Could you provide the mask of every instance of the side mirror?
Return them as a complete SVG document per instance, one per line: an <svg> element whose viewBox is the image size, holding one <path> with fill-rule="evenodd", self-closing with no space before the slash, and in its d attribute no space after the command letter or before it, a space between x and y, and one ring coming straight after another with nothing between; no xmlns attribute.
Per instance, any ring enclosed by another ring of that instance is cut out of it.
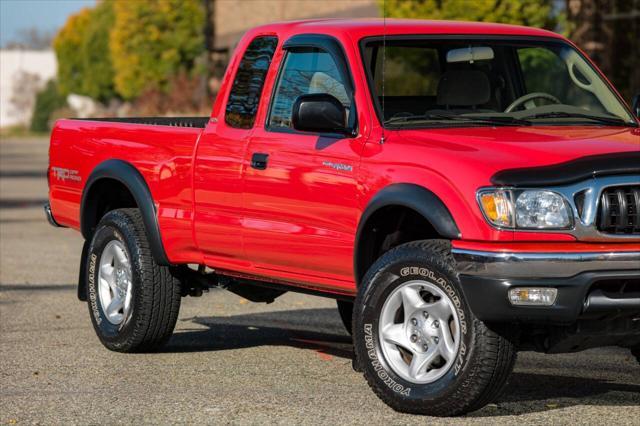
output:
<svg viewBox="0 0 640 426"><path fill-rule="evenodd" d="M347 113L346 109L338 99L328 94L319 93L317 94L308 94L299 96L294 103L292 113L292 122L294 129L301 131L323 133L331 133L350 134L351 132L347 125Z"/></svg>
<svg viewBox="0 0 640 426"><path fill-rule="evenodd" d="M632 109L633 115L634 113L636 117L640 118L640 94L636 94L632 99Z"/></svg>

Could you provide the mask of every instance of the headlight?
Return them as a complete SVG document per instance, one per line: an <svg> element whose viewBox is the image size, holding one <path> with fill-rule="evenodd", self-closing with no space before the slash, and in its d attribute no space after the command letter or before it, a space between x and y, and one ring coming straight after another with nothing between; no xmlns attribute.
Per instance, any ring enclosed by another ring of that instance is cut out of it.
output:
<svg viewBox="0 0 640 426"><path fill-rule="evenodd" d="M547 190L531 190L491 189L489 190L481 190L478 195L479 204L487 220L496 226L500 227L518 229L566 229L572 225L570 208L563 196L555 192Z"/></svg>

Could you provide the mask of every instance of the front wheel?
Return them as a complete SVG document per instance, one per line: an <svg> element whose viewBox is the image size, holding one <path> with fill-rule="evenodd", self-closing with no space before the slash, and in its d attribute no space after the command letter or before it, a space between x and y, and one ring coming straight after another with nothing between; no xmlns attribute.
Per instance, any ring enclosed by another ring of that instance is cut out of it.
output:
<svg viewBox="0 0 640 426"><path fill-rule="evenodd" d="M158 265L152 256L140 210L128 208L111 211L102 218L94 234L87 254L86 265L87 298L90 314L95 331L103 345L109 349L120 352L140 352L157 350L171 337L177 318L181 300L179 280L172 276L168 267Z"/></svg>
<svg viewBox="0 0 640 426"><path fill-rule="evenodd" d="M459 285L449 243L445 241L418 241L399 246L386 253L370 268L359 289L354 311L354 345L359 366L372 389L382 400L397 411L438 416L460 415L480 408L495 398L504 386L516 359L515 347L504 334L492 329L476 318L470 310Z"/></svg>

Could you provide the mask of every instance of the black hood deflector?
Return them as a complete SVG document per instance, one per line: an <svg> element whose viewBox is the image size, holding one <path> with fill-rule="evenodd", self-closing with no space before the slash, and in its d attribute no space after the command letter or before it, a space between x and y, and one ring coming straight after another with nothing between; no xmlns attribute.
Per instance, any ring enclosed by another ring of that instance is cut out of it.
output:
<svg viewBox="0 0 640 426"><path fill-rule="evenodd" d="M588 156L562 163L545 166L526 168L508 169L496 173L490 178L493 185L500 186L528 187L539 186L552 186L569 184L595 177L612 175L629 174L635 174L640 175L640 151L636 152L626 152Z"/></svg>

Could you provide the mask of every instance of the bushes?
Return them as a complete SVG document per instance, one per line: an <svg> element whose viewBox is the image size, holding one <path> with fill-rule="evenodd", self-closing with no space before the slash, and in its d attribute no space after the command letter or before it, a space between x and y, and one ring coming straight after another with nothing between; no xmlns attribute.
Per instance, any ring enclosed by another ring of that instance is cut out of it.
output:
<svg viewBox="0 0 640 426"><path fill-rule="evenodd" d="M555 28L556 20L552 12L553 6L553 0L476 0L472 2L468 0L425 0L421 1L409 0L386 0L386 13L388 17L477 21L517 24L551 29ZM383 0L379 0L381 12L383 7Z"/></svg>
<svg viewBox="0 0 640 426"><path fill-rule="evenodd" d="M110 46L116 72L115 85L118 92L125 99L137 98L144 90L157 89L167 92L170 79L181 70L190 71L194 68L196 59L204 50L203 30L205 18L201 0L161 0L157 1L114 2L115 22L110 39Z"/></svg>
<svg viewBox="0 0 640 426"><path fill-rule="evenodd" d="M66 98L59 92L57 84L55 81L51 80L46 85L36 96L35 105L30 126L30 130L34 132L48 132L50 129L51 119L55 111L66 106Z"/></svg>
<svg viewBox="0 0 640 426"><path fill-rule="evenodd" d="M205 16L201 0L138 0L134 1L101 1L93 8L83 10L70 18L54 40L54 47L58 62L58 75L61 94L73 93L88 96L105 104L115 98L134 101L144 93L160 92L165 98L172 86L183 84L184 80L199 79L195 73L198 58L205 50L203 32Z"/></svg>
<svg viewBox="0 0 640 426"><path fill-rule="evenodd" d="M114 23L113 1L100 2L94 9L85 9L70 18L54 39L54 46L58 63L58 76L61 92L65 94L73 93L88 96L104 103L115 96L114 79L114 72L109 47L109 32Z"/></svg>

